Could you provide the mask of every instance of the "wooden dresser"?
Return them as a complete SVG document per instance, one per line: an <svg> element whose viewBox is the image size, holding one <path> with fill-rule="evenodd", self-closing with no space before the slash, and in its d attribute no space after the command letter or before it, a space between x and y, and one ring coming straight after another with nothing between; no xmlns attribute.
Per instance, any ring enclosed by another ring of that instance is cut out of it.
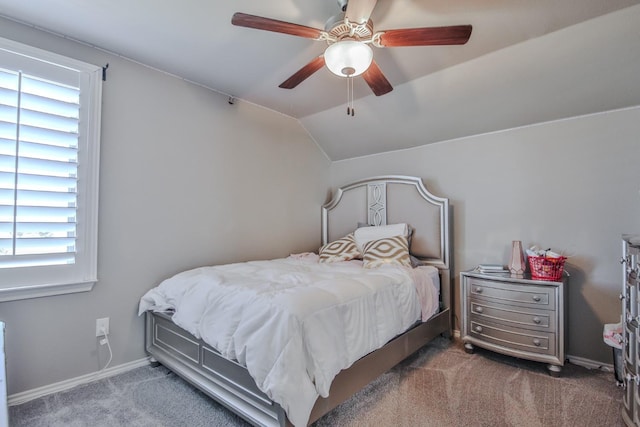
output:
<svg viewBox="0 0 640 427"><path fill-rule="evenodd" d="M550 375L558 377L564 364L567 344L567 337L565 333L568 313L566 309L568 274L564 273L562 281L533 280L527 273L522 277L513 277L507 273L482 273L476 270L461 273L461 336L467 352L473 352L475 346L516 357L546 363Z"/></svg>

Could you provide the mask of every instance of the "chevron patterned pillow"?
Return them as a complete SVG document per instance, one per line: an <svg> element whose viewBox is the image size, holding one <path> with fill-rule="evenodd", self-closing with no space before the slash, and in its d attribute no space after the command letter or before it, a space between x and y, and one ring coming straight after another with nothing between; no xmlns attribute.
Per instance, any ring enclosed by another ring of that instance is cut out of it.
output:
<svg viewBox="0 0 640 427"><path fill-rule="evenodd" d="M406 236L396 236L392 237L366 242L363 248L363 268L376 268L384 265L388 265L392 264L411 267L411 262L408 249L408 242Z"/></svg>
<svg viewBox="0 0 640 427"><path fill-rule="evenodd" d="M351 233L342 238L329 243L323 246L319 250L320 262L326 263L352 260L361 258L361 254L356 245L353 233Z"/></svg>

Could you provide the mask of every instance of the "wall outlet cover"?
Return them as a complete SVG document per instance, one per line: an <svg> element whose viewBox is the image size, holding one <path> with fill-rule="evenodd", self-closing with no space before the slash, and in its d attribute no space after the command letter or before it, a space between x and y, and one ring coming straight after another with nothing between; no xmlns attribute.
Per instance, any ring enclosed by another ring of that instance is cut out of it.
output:
<svg viewBox="0 0 640 427"><path fill-rule="evenodd" d="M102 318L96 319L96 337L104 336L109 334L109 319L107 316L106 318Z"/></svg>

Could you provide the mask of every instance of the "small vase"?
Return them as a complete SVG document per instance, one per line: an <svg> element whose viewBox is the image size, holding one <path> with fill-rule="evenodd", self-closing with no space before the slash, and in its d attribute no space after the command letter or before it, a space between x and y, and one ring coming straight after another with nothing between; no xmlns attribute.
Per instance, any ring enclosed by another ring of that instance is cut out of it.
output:
<svg viewBox="0 0 640 427"><path fill-rule="evenodd" d="M522 249L522 241L513 241L512 244L511 254L511 258L509 264L509 270L511 274L516 276L520 276L524 275L525 270L526 266Z"/></svg>

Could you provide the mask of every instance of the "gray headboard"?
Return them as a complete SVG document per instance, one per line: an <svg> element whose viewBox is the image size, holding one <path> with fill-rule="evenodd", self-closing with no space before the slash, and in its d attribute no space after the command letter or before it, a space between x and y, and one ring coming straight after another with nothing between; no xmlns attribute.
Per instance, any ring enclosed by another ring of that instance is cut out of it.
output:
<svg viewBox="0 0 640 427"><path fill-rule="evenodd" d="M440 270L441 282L441 298L443 307L451 308L451 271L450 259L449 202L447 198L442 198L434 195L426 189L421 178L395 175L367 178L338 188L329 202L322 207L322 243L325 244L342 237L355 230L360 222L372 225L383 225L397 223L408 223L414 230L410 252L426 264L434 266Z"/></svg>

